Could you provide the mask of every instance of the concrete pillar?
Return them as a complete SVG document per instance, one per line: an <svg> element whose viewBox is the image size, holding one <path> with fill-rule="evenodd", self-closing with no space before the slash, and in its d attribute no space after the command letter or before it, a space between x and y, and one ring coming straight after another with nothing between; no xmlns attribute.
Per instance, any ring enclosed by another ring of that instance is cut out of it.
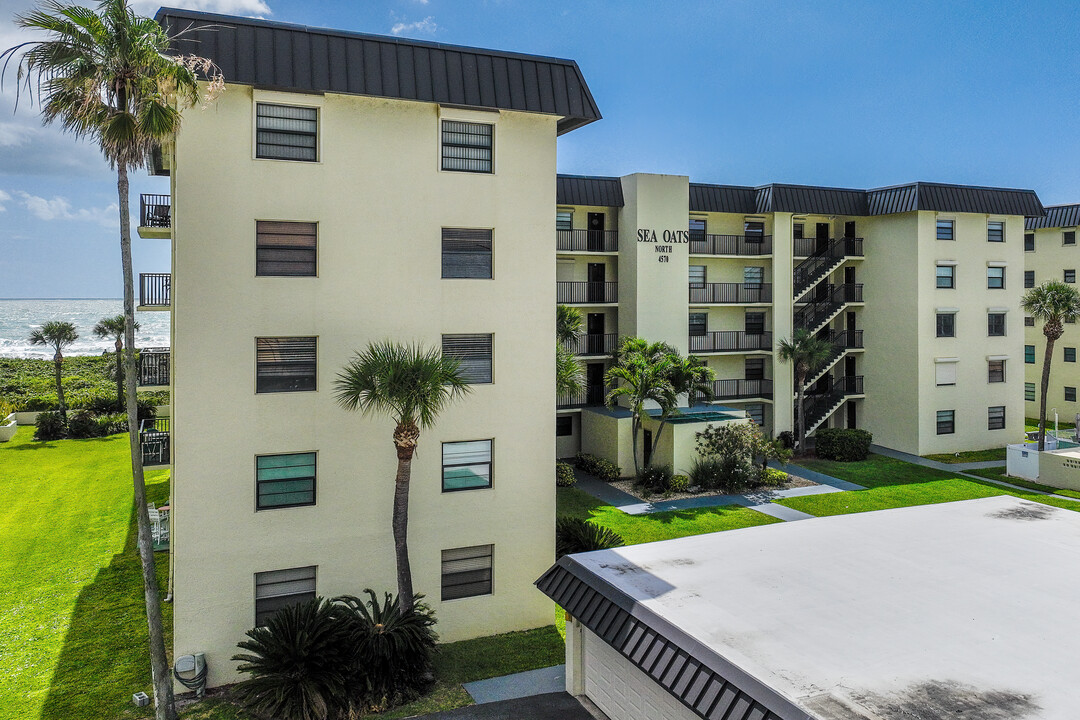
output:
<svg viewBox="0 0 1080 720"><path fill-rule="evenodd" d="M793 270L794 266L793 247L792 214L776 212L773 216L773 293L772 326L774 351L772 372L773 382L773 424L774 434L793 430L794 422L794 388L793 369L790 364L781 363L775 349L778 341L792 338L793 328Z"/></svg>
<svg viewBox="0 0 1080 720"><path fill-rule="evenodd" d="M566 693L576 697L582 697L585 693L584 668L584 629L578 621L567 614L565 646L565 656L566 668L565 673Z"/></svg>

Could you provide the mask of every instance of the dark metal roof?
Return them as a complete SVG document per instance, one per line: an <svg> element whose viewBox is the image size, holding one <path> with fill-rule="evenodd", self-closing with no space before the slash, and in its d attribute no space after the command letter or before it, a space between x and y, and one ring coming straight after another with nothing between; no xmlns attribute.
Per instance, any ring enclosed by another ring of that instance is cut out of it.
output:
<svg viewBox="0 0 1080 720"><path fill-rule="evenodd" d="M807 720L811 716L785 697L735 666L697 640L675 627L584 567L570 555L561 559L536 582L537 587L584 625L648 675L701 718L708 720Z"/></svg>
<svg viewBox="0 0 1080 720"><path fill-rule="evenodd" d="M693 212L725 212L745 214L753 214L758 212L756 202L756 190L752 187L690 183L689 190L689 209Z"/></svg>
<svg viewBox="0 0 1080 720"><path fill-rule="evenodd" d="M1066 228L1080 226L1080 203L1067 205L1049 206L1045 208L1046 214L1042 217L1029 217L1026 221L1026 229L1031 230L1049 228Z"/></svg>
<svg viewBox="0 0 1080 720"><path fill-rule="evenodd" d="M794 185L774 184L757 187L757 212L789 212L799 214L845 215L866 215L865 191L861 190Z"/></svg>
<svg viewBox="0 0 1080 720"><path fill-rule="evenodd" d="M608 177L567 175L559 174L556 179L557 203L563 205L585 205L611 207L622 207L624 202L620 178Z"/></svg>
<svg viewBox="0 0 1080 720"><path fill-rule="evenodd" d="M163 7L154 18L172 33L185 32L173 45L175 51L207 57L216 63L228 82L289 91L314 93L333 92L395 98L477 108L510 110L559 115L559 135L601 118L601 114L575 61L343 31Z"/></svg>
<svg viewBox="0 0 1080 720"><path fill-rule="evenodd" d="M997 188L918 182L909 184L875 189L867 191L869 214L876 215L917 211L962 212L1033 217L1042 216L1045 211L1036 193L1032 190Z"/></svg>

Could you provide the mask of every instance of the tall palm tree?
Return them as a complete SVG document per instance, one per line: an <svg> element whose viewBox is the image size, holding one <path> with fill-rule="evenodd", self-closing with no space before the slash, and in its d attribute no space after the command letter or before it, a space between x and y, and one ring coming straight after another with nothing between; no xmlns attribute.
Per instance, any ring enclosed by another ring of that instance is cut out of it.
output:
<svg viewBox="0 0 1080 720"><path fill-rule="evenodd" d="M687 405L692 408L701 398L709 402L714 397L713 384L715 373L702 358L692 355L683 358L678 352L668 353L670 364L668 376L676 399L684 394L687 398ZM664 429L672 416L678 414L677 403L662 404L658 428L653 438L651 454L655 454Z"/></svg>
<svg viewBox="0 0 1080 720"><path fill-rule="evenodd" d="M63 356L62 351L76 341L78 337L75 327L72 323L64 321L50 321L45 323L38 329L33 331L28 339L31 345L51 346L54 350L53 358L59 411L66 420L66 406L62 382L62 368Z"/></svg>
<svg viewBox="0 0 1080 720"><path fill-rule="evenodd" d="M98 338L113 338L115 351L115 375L117 387L117 408L122 408L124 404L124 374L122 352L124 345L124 337L126 330L126 322L123 313L112 317L103 318L94 326L93 331ZM134 328L137 332L140 327L138 322L134 322Z"/></svg>
<svg viewBox="0 0 1080 720"><path fill-rule="evenodd" d="M345 410L359 411L366 416L390 416L395 423L393 438L397 456L392 524L395 546L398 592L401 607L412 607L414 596L407 543L409 494L411 478L411 464L422 429L431 428L446 407L469 392L470 388L461 373L459 361L445 356L436 348L428 349L418 344L405 345L385 341L369 344L365 351L357 353L354 358L339 374L335 382L335 398Z"/></svg>
<svg viewBox="0 0 1080 720"><path fill-rule="evenodd" d="M832 349L831 344L826 340L813 335L805 329L796 329L791 340L779 340L777 347L778 356L781 362L791 362L794 367L794 376L797 398L798 413L797 436L796 440L797 446L801 452L805 447L805 417L804 404L805 396L804 387L806 379L809 375L819 370L828 359Z"/></svg>
<svg viewBox="0 0 1080 720"><path fill-rule="evenodd" d="M1047 397L1054 344L1063 335L1063 322L1076 320L1080 313L1080 292L1074 286L1058 281L1050 281L1027 292L1021 300L1021 306L1028 315L1043 323L1043 333L1047 340L1041 378L1038 451L1043 451L1045 446L1046 411Z"/></svg>
<svg viewBox="0 0 1080 720"><path fill-rule="evenodd" d="M638 436L642 427L646 403L650 401L657 403L661 408L677 405L677 397L670 375L673 364L670 347L663 343L649 343L639 338L627 338L616 352L617 364L608 370L605 376L605 383L615 388L607 394L606 403L608 407L614 408L622 398L627 404L631 412L632 451L636 476L641 470L638 454Z"/></svg>
<svg viewBox="0 0 1080 720"><path fill-rule="evenodd" d="M95 143L117 173L120 239L124 293L125 338L124 367L132 470L155 696L156 716L159 720L175 718L175 708L165 649L138 432L135 383L134 314L128 172L145 166L153 148L170 142L181 125L181 111L199 100L198 73L208 78L210 96L223 88L223 77L206 59L170 55L171 38L157 22L133 13L126 0L101 0L95 9L62 3L58 0L42 0L39 7L15 18L18 27L45 34L43 39L21 43L0 53L4 71L11 60L17 58L17 91L37 100L44 125L58 122L65 131Z"/></svg>

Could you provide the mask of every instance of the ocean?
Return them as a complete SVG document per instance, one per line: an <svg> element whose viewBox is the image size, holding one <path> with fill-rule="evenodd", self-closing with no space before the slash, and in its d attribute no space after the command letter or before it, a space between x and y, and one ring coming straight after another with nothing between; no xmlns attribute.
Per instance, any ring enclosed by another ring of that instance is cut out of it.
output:
<svg viewBox="0 0 1080 720"><path fill-rule="evenodd" d="M100 355L103 351L114 351L114 341L108 338L99 340L91 330L99 320L122 313L123 307L122 299L0 299L0 357L52 359L53 351L47 347L30 345L28 338L31 332L48 320L62 320L74 323L79 337L76 342L64 351L64 355ZM136 312L136 320L141 325L136 334L136 347L168 347L170 343L170 313L166 311Z"/></svg>

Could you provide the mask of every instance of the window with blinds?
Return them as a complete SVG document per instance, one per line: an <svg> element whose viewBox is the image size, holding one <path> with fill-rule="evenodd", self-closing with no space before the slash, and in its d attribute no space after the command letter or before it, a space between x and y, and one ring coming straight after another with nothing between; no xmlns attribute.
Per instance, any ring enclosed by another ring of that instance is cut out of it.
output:
<svg viewBox="0 0 1080 720"><path fill-rule="evenodd" d="M765 377L765 360L762 358L746 358L744 361L744 378L748 380L763 380Z"/></svg>
<svg viewBox="0 0 1080 720"><path fill-rule="evenodd" d="M936 432L938 435L951 434L955 433L955 410L940 410L936 412Z"/></svg>
<svg viewBox="0 0 1080 720"><path fill-rule="evenodd" d="M707 332L707 313L689 313L689 336L704 336Z"/></svg>
<svg viewBox="0 0 1080 720"><path fill-rule="evenodd" d="M317 566L304 567L265 572L255 573L255 626L265 626L267 620L281 608L316 598L316 574Z"/></svg>
<svg viewBox="0 0 1080 720"><path fill-rule="evenodd" d="M764 425L764 405L759 403L755 404L748 404L743 407L748 417L759 427Z"/></svg>
<svg viewBox="0 0 1080 720"><path fill-rule="evenodd" d="M483 595L490 595L493 591L493 545L481 545L447 550L442 550L441 577L441 599L444 601Z"/></svg>
<svg viewBox="0 0 1080 720"><path fill-rule="evenodd" d="M1027 252L1035 252L1035 233L1025 233L1024 238L1024 250Z"/></svg>
<svg viewBox="0 0 1080 720"><path fill-rule="evenodd" d="M955 313L937 313L936 318L936 337L955 337Z"/></svg>
<svg viewBox="0 0 1080 720"><path fill-rule="evenodd" d="M556 230L561 231L569 231L573 229L573 211L559 210L556 214Z"/></svg>
<svg viewBox="0 0 1080 720"><path fill-rule="evenodd" d="M987 225L987 240L990 242L1004 242L1005 238L1004 222L1000 221L989 221Z"/></svg>
<svg viewBox="0 0 1080 720"><path fill-rule="evenodd" d="M316 453L295 453L289 454L256 456L256 510L315 505Z"/></svg>
<svg viewBox="0 0 1080 720"><path fill-rule="evenodd" d="M1005 360L990 360L988 363L988 383L1001 383L1005 382Z"/></svg>
<svg viewBox="0 0 1080 720"><path fill-rule="evenodd" d="M1075 402L1077 399L1076 387L1070 386L1064 386L1064 397L1065 401L1071 402Z"/></svg>
<svg viewBox="0 0 1080 720"><path fill-rule="evenodd" d="M485 488L492 487L492 466L493 440L480 440L481 441L446 442L442 444L442 488L444 492Z"/></svg>
<svg viewBox="0 0 1080 720"><path fill-rule="evenodd" d="M746 266L744 269L744 283L747 285L756 286L760 287L764 282L764 276L765 268L761 266Z"/></svg>
<svg viewBox="0 0 1080 720"><path fill-rule="evenodd" d="M988 323L988 336L997 337L1006 335L1006 313L988 313L987 317Z"/></svg>
<svg viewBox="0 0 1080 720"><path fill-rule="evenodd" d="M1024 271L1024 288L1035 288L1035 271Z"/></svg>
<svg viewBox="0 0 1080 720"><path fill-rule="evenodd" d="M936 223L936 239L939 240L951 241L955 239L954 232L954 220L938 220Z"/></svg>
<svg viewBox="0 0 1080 720"><path fill-rule="evenodd" d="M763 239L765 226L763 221L753 220L746 220L744 223L744 235L747 242L761 242Z"/></svg>
<svg viewBox="0 0 1080 720"><path fill-rule="evenodd" d="M493 382L492 363L493 336L489 334L451 334L442 336L442 351L445 356L458 360L460 364L460 372L465 381L472 384L484 384Z"/></svg>
<svg viewBox="0 0 1080 720"><path fill-rule="evenodd" d="M748 312L745 313L744 322L744 328L747 335L761 335L765 333L765 312Z"/></svg>
<svg viewBox="0 0 1080 720"><path fill-rule="evenodd" d="M317 337L278 337L276 338L256 338L256 393L284 392L311 391L316 390Z"/></svg>
<svg viewBox="0 0 1080 720"><path fill-rule="evenodd" d="M1032 402L1036 400L1036 388L1035 383L1031 382L1025 382L1024 389L1025 401Z"/></svg>
<svg viewBox="0 0 1080 720"><path fill-rule="evenodd" d="M700 217L690 217L689 222L689 234L691 242L704 242L706 237L706 218Z"/></svg>
<svg viewBox="0 0 1080 720"><path fill-rule="evenodd" d="M442 120L442 169L447 170L480 173L493 173L493 144L494 126L489 124Z"/></svg>
<svg viewBox="0 0 1080 720"><path fill-rule="evenodd" d="M492 279L492 230L487 229L442 228L442 278L447 279L459 278Z"/></svg>
<svg viewBox="0 0 1080 720"><path fill-rule="evenodd" d="M703 288L706 282L707 274L707 266L703 265L689 265L689 283L691 287L699 288Z"/></svg>
<svg viewBox="0 0 1080 720"><path fill-rule="evenodd" d="M256 221L256 276L317 276L317 223L300 222Z"/></svg>
<svg viewBox="0 0 1080 720"><path fill-rule="evenodd" d="M1076 245L1076 230L1070 230L1068 231L1063 231L1063 245Z"/></svg>
<svg viewBox="0 0 1080 720"><path fill-rule="evenodd" d="M993 430L1004 429L1006 426L1005 411L1005 406L992 406L988 408L988 430Z"/></svg>
<svg viewBox="0 0 1080 720"><path fill-rule="evenodd" d="M256 158L302 161L317 161L318 108L289 106L257 103L256 134Z"/></svg>

